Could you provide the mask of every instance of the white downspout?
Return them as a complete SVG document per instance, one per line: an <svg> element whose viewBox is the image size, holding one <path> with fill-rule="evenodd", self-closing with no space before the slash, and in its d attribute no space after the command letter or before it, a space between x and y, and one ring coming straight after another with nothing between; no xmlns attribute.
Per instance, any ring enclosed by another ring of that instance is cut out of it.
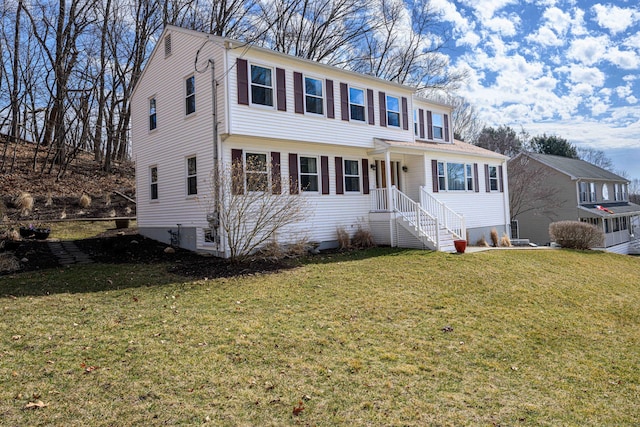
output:
<svg viewBox="0 0 640 427"><path fill-rule="evenodd" d="M508 187L508 179L507 164L507 160L503 160L503 167L502 165L503 173L503 180L502 184L504 189L503 196L504 211L506 223L506 234L512 238L511 233L510 203ZM466 239L466 236L461 236L461 238ZM464 228L466 229L466 225Z"/></svg>

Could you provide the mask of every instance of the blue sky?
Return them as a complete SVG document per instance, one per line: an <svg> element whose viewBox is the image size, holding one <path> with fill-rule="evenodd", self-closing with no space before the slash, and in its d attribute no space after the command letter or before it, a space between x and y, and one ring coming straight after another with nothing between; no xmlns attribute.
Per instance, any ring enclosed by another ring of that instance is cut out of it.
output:
<svg viewBox="0 0 640 427"><path fill-rule="evenodd" d="M443 18L451 24L454 36L449 54L453 68L467 70L471 78L459 92L476 106L482 120L491 126L508 125L519 131L521 126L533 136L545 133L561 136L577 146L591 147L605 152L614 163L616 172L625 171L630 178L640 178L640 7L637 1L617 0L603 3L581 0L431 0L431 4L443 13Z"/></svg>

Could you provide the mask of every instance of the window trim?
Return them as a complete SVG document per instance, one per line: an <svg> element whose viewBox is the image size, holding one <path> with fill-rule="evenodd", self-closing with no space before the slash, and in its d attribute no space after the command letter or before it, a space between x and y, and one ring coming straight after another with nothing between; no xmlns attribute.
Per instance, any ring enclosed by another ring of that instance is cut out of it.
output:
<svg viewBox="0 0 640 427"><path fill-rule="evenodd" d="M276 88L274 83L275 69L274 67L264 65L256 63L248 63L248 80L249 102L250 106L255 106L260 108L275 109L276 107L276 102L274 102L275 98ZM269 70L270 74L271 86L263 85L259 83L254 83L252 77L252 67L259 67L264 69ZM271 104L263 104L254 102L253 90L253 86L271 90Z"/></svg>
<svg viewBox="0 0 640 427"><path fill-rule="evenodd" d="M314 77L309 75L303 75L303 89L304 109L306 114L310 114L315 116L324 117L325 115L325 95L326 91L325 86L325 80L321 78ZM307 79L316 81L320 83L320 87L322 92L320 96L312 94L307 93ZM320 105L321 112L309 111L307 107L307 98L310 97L320 101L319 105Z"/></svg>
<svg viewBox="0 0 640 427"><path fill-rule="evenodd" d="M149 201L155 202L159 200L158 183L158 168L157 163L153 165L149 166ZM155 181L154 178L154 169L155 171ZM155 191L155 198L154 195L154 189Z"/></svg>
<svg viewBox="0 0 640 427"><path fill-rule="evenodd" d="M297 156L298 166L298 183L300 191L309 194L319 194L321 190L321 182L320 165L319 156L311 155L300 154ZM316 172L314 173L302 172L302 158L314 159L316 163ZM303 188L302 183L302 176L316 176L316 190L307 190Z"/></svg>
<svg viewBox="0 0 640 427"><path fill-rule="evenodd" d="M401 103L401 99L402 98L387 94L385 95L386 111L386 116L387 126L400 129L402 128L402 120ZM398 106L398 110L392 110L390 107L389 99L396 99ZM397 125L391 123L390 115L397 115Z"/></svg>
<svg viewBox="0 0 640 427"><path fill-rule="evenodd" d="M474 165L473 163L437 161L437 169L438 189L439 191L454 192L458 193L463 192L474 193L478 185L475 179ZM463 189L450 189L448 167L449 164L462 165L463 175ZM469 183L471 183L471 188L469 188ZM444 186L440 184L443 182Z"/></svg>
<svg viewBox="0 0 640 427"><path fill-rule="evenodd" d="M359 123L367 123L367 93L365 89L359 87L353 86L348 86L348 96L349 116L350 120ZM360 91L362 94L362 104L358 104L352 101L351 90ZM353 117L352 107L362 107L362 120Z"/></svg>
<svg viewBox="0 0 640 427"><path fill-rule="evenodd" d="M152 95L154 96L149 97L149 132L151 132L157 129L157 99L156 95Z"/></svg>
<svg viewBox="0 0 640 427"><path fill-rule="evenodd" d="M245 150L243 153L243 185L245 190L245 194L250 192L253 193L269 192L271 187L270 158L270 153L261 151L251 151ZM266 185L264 190L250 189L247 180L247 176L249 173L256 174L262 174L266 175ZM249 170L248 166L247 159L249 155L256 155L265 156L265 171Z"/></svg>
<svg viewBox="0 0 640 427"><path fill-rule="evenodd" d="M191 116L195 114L197 109L196 106L196 93L195 74L191 74L184 79L185 83L184 87L185 91L185 116ZM190 102L188 101L191 97L193 100L193 110L189 111ZM189 81L192 80L193 91L189 94Z"/></svg>
<svg viewBox="0 0 640 427"><path fill-rule="evenodd" d="M500 192L499 179L498 166L496 166L488 165L488 172L489 188L490 192ZM495 170L495 177L492 177L491 174L492 169ZM495 186L496 188L494 190L493 182L495 182Z"/></svg>
<svg viewBox="0 0 640 427"><path fill-rule="evenodd" d="M437 112L433 112L432 110L431 116L432 116L431 120L431 124L433 140L445 140L444 131L445 127L444 126L444 114ZM437 126L436 123L436 117L440 117L440 122L441 126ZM437 128L440 132L440 137L436 136L436 132Z"/></svg>
<svg viewBox="0 0 640 427"><path fill-rule="evenodd" d="M361 170L361 164L360 160L352 158L342 158L343 168L343 182L344 194L362 194L362 175L364 171ZM358 177L358 190L351 190L347 189L347 178L353 178ZM358 175L348 174L346 166L347 162L355 162L357 166L358 170Z"/></svg>
<svg viewBox="0 0 640 427"><path fill-rule="evenodd" d="M416 108L414 109L413 110L413 117L414 133L414 137L418 137L419 139L419 131L418 114L418 109Z"/></svg>
<svg viewBox="0 0 640 427"><path fill-rule="evenodd" d="M185 172L186 178L185 183L186 187L185 190L187 197L196 197L198 193L197 176L197 155L191 155L186 157L185 158L185 166L186 168ZM189 167L189 162L192 158L195 162L194 169L195 169L194 174L190 174ZM192 178L195 182L195 192L191 193L190 182Z"/></svg>

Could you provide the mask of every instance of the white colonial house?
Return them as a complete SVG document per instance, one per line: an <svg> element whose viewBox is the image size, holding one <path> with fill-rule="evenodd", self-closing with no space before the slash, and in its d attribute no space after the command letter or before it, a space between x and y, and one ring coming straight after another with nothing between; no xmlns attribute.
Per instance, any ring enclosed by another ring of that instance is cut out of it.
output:
<svg viewBox="0 0 640 427"><path fill-rule="evenodd" d="M279 53L240 42L167 25L132 94L132 142L136 167L138 228L142 235L193 250L210 252L221 257L230 255L211 204L204 201L214 193L222 210L227 196L211 189L211 172L216 164L221 166L256 158L263 169L244 172L265 174L275 191L292 192L308 199L306 220L277 234L281 243L300 241L301 236L323 248L336 247L338 227L352 233L360 227L368 227L377 244L451 251L454 238L475 242L494 228L501 234L509 232L510 221L505 156L453 139L451 106L418 97L414 88ZM306 184L293 189L275 182L279 176L290 177L293 182Z"/></svg>

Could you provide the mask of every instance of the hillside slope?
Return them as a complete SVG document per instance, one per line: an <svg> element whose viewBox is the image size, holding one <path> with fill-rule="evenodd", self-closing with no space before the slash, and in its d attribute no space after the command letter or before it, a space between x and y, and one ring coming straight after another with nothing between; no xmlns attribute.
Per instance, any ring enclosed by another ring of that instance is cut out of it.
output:
<svg viewBox="0 0 640 427"><path fill-rule="evenodd" d="M102 171L99 163L94 161L92 153L82 152L73 160L62 177L57 179L58 170L55 166L51 172L41 170L47 153L42 151L38 153L35 171L34 166L35 145L29 142L8 145L4 164L0 163L0 218L6 223L44 222L62 219L122 217L135 216L135 180L133 163L127 162L114 165L112 173ZM25 204L20 202L20 195L29 194L33 200L32 209L25 209ZM83 208L80 199L84 193L91 198L91 203ZM5 144L1 143L0 150L5 150Z"/></svg>

